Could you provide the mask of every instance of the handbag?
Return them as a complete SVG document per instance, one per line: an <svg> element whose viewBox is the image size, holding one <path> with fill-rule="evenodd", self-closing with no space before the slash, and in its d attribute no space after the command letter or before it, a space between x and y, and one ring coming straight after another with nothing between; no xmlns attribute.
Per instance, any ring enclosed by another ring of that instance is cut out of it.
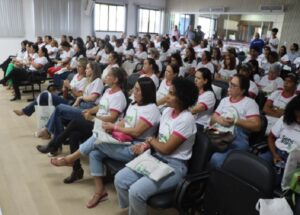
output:
<svg viewBox="0 0 300 215"><path fill-rule="evenodd" d="M125 134L121 132L115 131L112 132L112 134L107 133L102 127L102 120L95 118L93 133L97 139L95 142L95 144L109 143L114 144L125 144L130 145L133 139L130 135Z"/></svg>
<svg viewBox="0 0 300 215"><path fill-rule="evenodd" d="M213 128L210 128L206 130L205 133L208 137L210 141L212 150L215 152L223 152L227 150L229 148L233 141L235 137L232 132L228 131L223 131L225 132L219 131Z"/></svg>
<svg viewBox="0 0 300 215"><path fill-rule="evenodd" d="M48 92L48 105L46 106L41 106L40 103L40 97L41 93L36 99L37 105L35 105L35 111L36 115L37 127L39 129L41 129L45 127L47 123L55 109L55 106L53 105L52 98L52 94Z"/></svg>

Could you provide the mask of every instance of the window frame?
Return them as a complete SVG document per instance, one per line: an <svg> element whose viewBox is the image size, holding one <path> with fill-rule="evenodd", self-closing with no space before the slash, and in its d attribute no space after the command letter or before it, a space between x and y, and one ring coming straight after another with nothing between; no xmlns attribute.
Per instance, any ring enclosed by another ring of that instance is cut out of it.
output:
<svg viewBox="0 0 300 215"><path fill-rule="evenodd" d="M161 9L157 9L144 7L140 7L138 8L138 12L137 29L137 33L140 34L161 34L162 22L161 22L163 18L163 10ZM139 26L141 16L140 14L140 10L148 10L150 15L150 11L157 11L155 12L159 11L160 13L159 28L159 32L150 32L149 30L150 24L150 16L149 14L148 23L147 29L148 31L146 32L144 32L140 31Z"/></svg>
<svg viewBox="0 0 300 215"><path fill-rule="evenodd" d="M93 28L94 32L113 32L120 33L125 32L126 34L127 28L127 21L128 5L126 4L119 4L107 3L95 2L95 7L93 8L96 8L96 5L107 5L108 7L108 14L109 12L109 7L112 6L119 6L124 7L125 11L124 18L125 19L124 22L124 30L122 31L112 31L108 29L108 27L107 28L107 30L96 30L95 27L95 22L96 18L95 11L94 9L94 15L93 13L94 18L93 21L94 25ZM110 26L109 25L109 15L107 21L107 26Z"/></svg>

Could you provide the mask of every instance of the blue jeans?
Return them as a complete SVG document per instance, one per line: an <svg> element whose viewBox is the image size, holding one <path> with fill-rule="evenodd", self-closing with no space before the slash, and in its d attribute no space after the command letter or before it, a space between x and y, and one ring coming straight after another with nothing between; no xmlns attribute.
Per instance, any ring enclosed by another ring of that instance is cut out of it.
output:
<svg viewBox="0 0 300 215"><path fill-rule="evenodd" d="M61 74L54 74L53 80L53 84L57 89L61 89L61 88L63 85L63 81L67 79L70 74L73 72L71 71L67 71Z"/></svg>
<svg viewBox="0 0 300 215"><path fill-rule="evenodd" d="M111 143L94 144L96 140L96 137L92 136L91 137L82 144L81 144L79 149L81 154L89 157L90 171L92 176L104 176L104 170L102 161L105 157L109 157L116 160L127 162L133 159L135 156L132 151L131 148L132 145L110 144Z"/></svg>
<svg viewBox="0 0 300 215"><path fill-rule="evenodd" d="M36 100L32 102L24 108L22 110L25 115L30 116L35 112L35 105L37 105L37 101ZM68 101L59 96L52 94L51 93L52 97L52 103L54 106L58 106L60 104L67 104L68 102ZM47 106L48 104L48 93L49 92L45 91L41 93L40 94L40 100L39 102L41 106Z"/></svg>
<svg viewBox="0 0 300 215"><path fill-rule="evenodd" d="M235 138L233 142L230 147L226 151L221 153L219 152L217 152L213 153L213 154L210 161L210 165L213 167L221 167L224 161L228 155L231 151L236 150L247 151L249 147L248 137L248 133L243 129L238 127L236 127L234 131Z"/></svg>
<svg viewBox="0 0 300 215"><path fill-rule="evenodd" d="M159 193L174 189L177 185L187 173L187 169L186 162L177 159L162 157L167 161L169 166L173 167L175 171L173 173L157 182L152 180L147 177L135 172L129 168L125 167L116 174L114 183L116 188L119 200L120 207L123 208L129 207L129 215L147 215L147 200L152 196Z"/></svg>
<svg viewBox="0 0 300 215"><path fill-rule="evenodd" d="M82 113L82 109L81 109L64 104L59 104L55 109L48 122L47 123L46 128L47 128L49 132L53 134L55 138L63 132L64 130L63 120L83 119Z"/></svg>

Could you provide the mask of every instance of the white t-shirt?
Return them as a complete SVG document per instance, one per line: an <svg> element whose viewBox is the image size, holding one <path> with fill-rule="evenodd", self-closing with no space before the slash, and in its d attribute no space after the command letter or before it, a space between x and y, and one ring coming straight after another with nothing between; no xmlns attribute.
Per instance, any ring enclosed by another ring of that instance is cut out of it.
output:
<svg viewBox="0 0 300 215"><path fill-rule="evenodd" d="M273 80L269 80L269 79L268 75L265 75L260 81L258 85L261 86L262 90L262 91L267 92L269 93L274 91L278 89L283 89L283 83L284 83L282 79L283 78L277 77L277 78Z"/></svg>
<svg viewBox="0 0 300 215"><path fill-rule="evenodd" d="M96 115L97 116L103 116L110 115L110 111L114 111L120 114L125 110L127 102L124 94L121 90L113 93L112 94L111 89L107 89L101 98L99 102L99 109Z"/></svg>
<svg viewBox="0 0 300 215"><path fill-rule="evenodd" d="M98 47L93 47L95 48L88 49L86 50L86 54L87 58L95 58L97 50L98 50Z"/></svg>
<svg viewBox="0 0 300 215"><path fill-rule="evenodd" d="M121 45L120 47L116 47L115 46L114 51L119 54L123 54L124 50L124 49Z"/></svg>
<svg viewBox="0 0 300 215"><path fill-rule="evenodd" d="M196 60L193 60L192 63L187 62L183 62L183 66L181 68L180 66L179 75L180 76L184 77L185 75L189 70L189 69L194 68L196 68L197 64Z"/></svg>
<svg viewBox="0 0 300 215"><path fill-rule="evenodd" d="M105 51L103 52L102 53L100 63L104 64L108 64L108 60L109 54L108 55Z"/></svg>
<svg viewBox="0 0 300 215"><path fill-rule="evenodd" d="M269 40L269 44L273 45L274 46L278 46L279 44L279 40L276 36L276 38L270 38ZM276 49L271 46L270 47L271 51L273 51L277 52L277 49Z"/></svg>
<svg viewBox="0 0 300 215"><path fill-rule="evenodd" d="M199 68L205 68L209 69L212 75L214 74L214 67L212 63L210 62L206 64L202 64L202 62L199 62L196 68L197 71Z"/></svg>
<svg viewBox="0 0 300 215"><path fill-rule="evenodd" d="M236 73L237 75L237 71L236 69L230 70L221 68L218 73L219 73L222 79L225 80L229 80L229 78L232 78Z"/></svg>
<svg viewBox="0 0 300 215"><path fill-rule="evenodd" d="M139 59L138 60L136 59L138 61L147 59L148 55L147 52L143 51L145 52L136 52L135 56Z"/></svg>
<svg viewBox="0 0 300 215"><path fill-rule="evenodd" d="M49 55L50 60L51 59L55 59L58 51L58 48L54 46L53 48L52 46L48 48L48 53L52 52L51 53L53 54Z"/></svg>
<svg viewBox="0 0 300 215"><path fill-rule="evenodd" d="M103 71L101 78L103 80L105 80L105 78L111 69L111 68L115 67L119 67L118 64L109 65L111 64L109 64Z"/></svg>
<svg viewBox="0 0 300 215"><path fill-rule="evenodd" d="M98 97L94 103L97 104L99 103L100 97L103 91L104 87L102 80L100 78L96 78L96 79L85 87L84 91L83 96L87 96L89 95L96 94Z"/></svg>
<svg viewBox="0 0 300 215"><path fill-rule="evenodd" d="M158 77L154 74L153 74L148 78L151 78L155 85L156 89L157 89L159 85L159 81ZM147 74L144 74L140 76L140 78L145 77L149 77L145 75Z"/></svg>
<svg viewBox="0 0 300 215"><path fill-rule="evenodd" d="M162 155L162 156L174 158L181 160L190 160L192 153L192 149L195 139L195 135L197 131L194 118L190 112L186 110L182 111L178 116L174 116L174 108L166 108L163 113L160 121L159 134L159 141L164 143L168 141L171 135L175 135L184 140L184 141L172 154L168 155Z"/></svg>
<svg viewBox="0 0 300 215"><path fill-rule="evenodd" d="M209 124L211 116L214 110L214 108L216 101L214 93L211 91L207 91L199 95L198 98L197 105L201 104L205 107L205 111L196 114L195 117L196 123L205 126L203 127L207 127Z"/></svg>
<svg viewBox="0 0 300 215"><path fill-rule="evenodd" d="M222 99L220 103L215 112L217 114L223 116L227 116L231 114L232 113L228 113L228 110L231 111L233 107L238 114L239 119L245 119L250 118L255 116L259 116L259 108L255 101L252 99L248 97L243 97L240 101L234 102L231 101L231 97L224 97L226 98Z"/></svg>
<svg viewBox="0 0 300 215"><path fill-rule="evenodd" d="M74 55L75 53L73 49L68 50L70 51L66 51L64 50L63 52L60 56L60 57L63 62L68 58L70 58L71 59Z"/></svg>
<svg viewBox="0 0 300 215"><path fill-rule="evenodd" d="M79 77L78 73L77 75L76 73L75 75L71 81L70 83L71 89L72 89L79 92L83 92L85 87L87 84L87 79L84 77L79 80L78 76Z"/></svg>
<svg viewBox="0 0 300 215"><path fill-rule="evenodd" d="M277 148L283 151L290 152L294 149L300 146L300 125L296 123L289 125L283 122L283 117L279 118L271 130L272 134L274 135L276 139L275 144Z"/></svg>
<svg viewBox="0 0 300 215"><path fill-rule="evenodd" d="M161 83L159 87L159 88L156 93L156 97L157 101L165 97L168 93L171 85L168 85L166 81L166 79L164 79ZM159 108L161 110L166 106L165 103L164 105L160 105Z"/></svg>
<svg viewBox="0 0 300 215"><path fill-rule="evenodd" d="M39 64L44 66L45 65L49 62L48 61L46 57L39 57L34 59L34 63ZM29 70L34 71L38 71L36 68L31 65L30 64Z"/></svg>
<svg viewBox="0 0 300 215"><path fill-rule="evenodd" d="M256 83L251 80L250 81L250 85L248 91L250 93L254 95L255 95L255 98L258 94L259 90L256 84Z"/></svg>
<svg viewBox="0 0 300 215"><path fill-rule="evenodd" d="M148 137L152 136L156 133L157 127L159 123L160 117L160 113L158 108L155 103L154 105L153 103L147 105L139 106L136 104L132 105L131 103L126 113L125 120L125 127L127 128L131 128L135 127L139 120L141 120L148 124L150 127L144 133L140 135L137 139L141 140L145 140Z"/></svg>
<svg viewBox="0 0 300 215"><path fill-rule="evenodd" d="M272 102L274 108L275 107L282 109L285 109L286 105L297 95L294 94L293 96L289 97L285 97L283 94L283 90L278 90L274 91L268 98L268 101Z"/></svg>

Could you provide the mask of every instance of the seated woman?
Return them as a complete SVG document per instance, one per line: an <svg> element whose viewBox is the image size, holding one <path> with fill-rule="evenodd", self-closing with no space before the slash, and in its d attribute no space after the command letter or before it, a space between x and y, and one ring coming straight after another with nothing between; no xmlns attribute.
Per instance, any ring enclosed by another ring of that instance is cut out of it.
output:
<svg viewBox="0 0 300 215"><path fill-rule="evenodd" d="M231 78L237 73L236 66L236 60L234 55L229 53L227 53L226 55L225 53L223 64L219 70L218 73L215 74L215 79L217 80L230 81Z"/></svg>
<svg viewBox="0 0 300 215"><path fill-rule="evenodd" d="M197 64L196 70L198 70L200 68L208 68L210 71L212 76L214 76L215 70L214 66L211 62L211 56L210 52L206 51L204 51L202 55L201 61Z"/></svg>
<svg viewBox="0 0 300 215"><path fill-rule="evenodd" d="M276 64L272 64L270 67L269 73L263 77L262 78L259 82L258 85L263 92L267 94L270 94L276 90L281 89L283 89L283 82L282 78L279 77L279 75L281 71L281 67L279 64L275 63Z"/></svg>
<svg viewBox="0 0 300 215"><path fill-rule="evenodd" d="M289 153L295 148L299 147L300 131L300 96L298 95L291 100L287 105L283 116L279 118L271 130L268 137L268 146L270 151L260 155L263 158L275 164L281 161L285 164L287 160ZM281 174L277 179L277 183L279 186L282 176Z"/></svg>
<svg viewBox="0 0 300 215"><path fill-rule="evenodd" d="M110 72L107 74L106 79L107 84L109 87L101 98L98 106L84 111L83 114L84 119L76 119L71 121L68 125L66 129L55 139L51 140L48 144L44 146L40 145L37 146L38 151L42 153L50 153L50 155L56 155L59 149L66 140L69 139L69 143L71 154L78 150L80 143L84 142L92 135L92 131L94 126L94 122L95 118L102 120L104 122L109 122L114 123L122 116L127 104L126 98L122 90L125 89L126 78L126 74L124 70L119 68L112 68ZM74 162L73 166L73 170L70 176L64 179L64 183L72 183L77 180L83 178L83 169L81 168L80 159L79 159Z"/></svg>
<svg viewBox="0 0 300 215"><path fill-rule="evenodd" d="M197 128L198 130L202 130L205 128L209 126L209 122L212 114L214 110L214 107L216 102L216 98L212 88L212 77L210 72L209 69L205 68L201 68L196 71L195 76L195 85L197 86L199 93L197 102L195 106L191 108L191 112L195 117Z"/></svg>
<svg viewBox="0 0 300 215"><path fill-rule="evenodd" d="M72 74L72 77L76 72L78 61L78 60L82 58L86 58L85 48L83 44L77 41L74 45L74 49L75 53L73 57L71 59L70 63L67 64L54 74L53 81L53 85L56 90L61 91L61 89L63 85L63 81Z"/></svg>
<svg viewBox="0 0 300 215"><path fill-rule="evenodd" d="M242 64L239 70L239 74L240 74L246 77L250 81L250 85L248 91L248 96L251 98L255 99L257 96L259 91L257 86L255 82L253 80L252 65L248 62L249 63Z"/></svg>
<svg viewBox="0 0 300 215"><path fill-rule="evenodd" d="M71 83L68 82L64 85L66 89L71 90L72 97L76 98L82 95L87 82L86 78L85 77L85 72L86 66L88 62L86 58L81 58L78 63L77 68L77 73L72 80ZM14 110L14 113L18 115L19 116L25 115L27 116L31 116L35 111L35 105L37 105L37 101L35 100L21 110ZM68 104L68 100L59 96L52 94L52 101L54 106L58 106L60 104ZM40 101L39 99L39 104L43 106L44 105L49 105L48 102L48 92L43 92L39 95Z"/></svg>
<svg viewBox="0 0 300 215"><path fill-rule="evenodd" d="M92 63L87 64L86 72L87 82L88 83L84 90L83 95L77 98L73 106L68 105L64 104L61 104L56 107L54 112L51 116L46 126L46 128L40 131L37 136L46 139L50 139L50 133L52 133L56 139L56 137L63 132L64 128L62 120L71 120L75 119L82 118L82 111L85 109L92 108L98 104L104 88L103 83L100 77L101 72L98 63L94 62L90 62Z"/></svg>
<svg viewBox="0 0 300 215"><path fill-rule="evenodd" d="M59 61L53 60L54 63L56 63L56 66L50 67L47 72L48 72L49 76L52 77L54 76L54 74L65 66L69 64L74 54L72 47L73 46L66 41L63 42L60 43L61 49L60 59Z"/></svg>
<svg viewBox="0 0 300 215"><path fill-rule="evenodd" d="M151 78L155 85L156 89L159 87L159 80L156 74L158 74L158 67L154 59L150 58L148 58L144 60L143 67L143 74L141 74L140 78L143 77L147 77Z"/></svg>
<svg viewBox="0 0 300 215"><path fill-rule="evenodd" d="M154 149L158 158L167 162L169 166L173 168L174 172L157 182L154 181L147 177L135 172L127 167L124 168L117 173L115 177L115 185L118 195L120 207L125 208L129 207L129 214L138 214L142 215L147 214L147 200L152 196L158 193L174 189L177 185L187 173L187 161L191 158L193 145L195 140L196 129L194 117L192 115L187 109L196 103L198 92L197 87L191 81L181 78L174 78L168 95L167 102L168 108L166 108L161 117L159 129L159 134L157 138L150 137L143 143L136 145L132 148L136 154L142 153L146 148L150 147Z"/></svg>
<svg viewBox="0 0 300 215"><path fill-rule="evenodd" d="M1 80L0 79L0 84L4 84L10 79L12 80L13 86L15 92L15 96L11 100L11 101L20 100L21 98L21 94L19 88L20 85L22 81L30 80L34 80L35 78L39 78L40 73L39 73L43 68L43 66L47 64L49 61L47 50L44 46L38 50L38 57L33 60L30 62L30 66L28 69L20 68L14 68L9 75L8 75Z"/></svg>
<svg viewBox="0 0 300 215"><path fill-rule="evenodd" d="M132 136L134 139L133 144L140 142L145 141L146 137L153 136L156 132L160 117L159 111L155 103L155 86L152 80L147 77L138 79L133 92L135 102L130 105L126 113L125 119L116 124L108 123L103 123L103 127L106 131L110 132L114 129L125 134ZM51 163L56 166L62 166L71 165L83 155L89 155L91 173L95 180L96 191L91 200L88 202L87 207L90 208L94 207L108 195L104 186L102 179L104 172L102 160L106 157L110 157L117 160L124 161L129 161L135 157L135 147L131 145L115 144L105 143L99 144L95 144L97 139L94 134L84 143L80 147L76 152L65 157L51 159Z"/></svg>
<svg viewBox="0 0 300 215"><path fill-rule="evenodd" d="M195 57L195 52L193 48L192 47L188 47L186 48L185 49L185 55L183 59L183 65L180 69L179 76L186 77L186 76L194 71L197 64Z"/></svg>
<svg viewBox="0 0 300 215"><path fill-rule="evenodd" d="M280 117L283 116L286 105L296 96L296 91L298 80L297 76L293 73L289 73L284 82L283 90L277 90L272 93L268 98L263 108L263 111L266 115L268 122L267 131L266 129L266 134L269 134L270 131L273 126Z"/></svg>
<svg viewBox="0 0 300 215"><path fill-rule="evenodd" d="M248 142L248 134L251 132L258 132L261 128L261 123L259 115L259 110L258 106L254 100L248 97L249 81L246 77L239 74L233 76L230 82L228 92L229 96L221 100L221 101L211 119L210 124L214 126L215 122L219 127L222 127L233 130L233 132L235 137L232 144L230 145L229 149L222 153L216 151L212 156L210 164L214 167L220 167L227 156L232 150L242 150L246 151L249 147Z"/></svg>
<svg viewBox="0 0 300 215"><path fill-rule="evenodd" d="M168 93L173 79L178 75L179 71L179 66L176 64L170 64L166 66L165 77L161 83L158 90L157 89L156 96L157 102L156 102L159 107L160 111L163 112L163 111L166 107L166 102Z"/></svg>
<svg viewBox="0 0 300 215"><path fill-rule="evenodd" d="M120 58L119 54L113 51L114 52L111 52L108 56L108 64L104 70L103 71L101 77L101 78L105 83L106 77L106 76L111 69L111 68L115 67L119 67L121 58Z"/></svg>

